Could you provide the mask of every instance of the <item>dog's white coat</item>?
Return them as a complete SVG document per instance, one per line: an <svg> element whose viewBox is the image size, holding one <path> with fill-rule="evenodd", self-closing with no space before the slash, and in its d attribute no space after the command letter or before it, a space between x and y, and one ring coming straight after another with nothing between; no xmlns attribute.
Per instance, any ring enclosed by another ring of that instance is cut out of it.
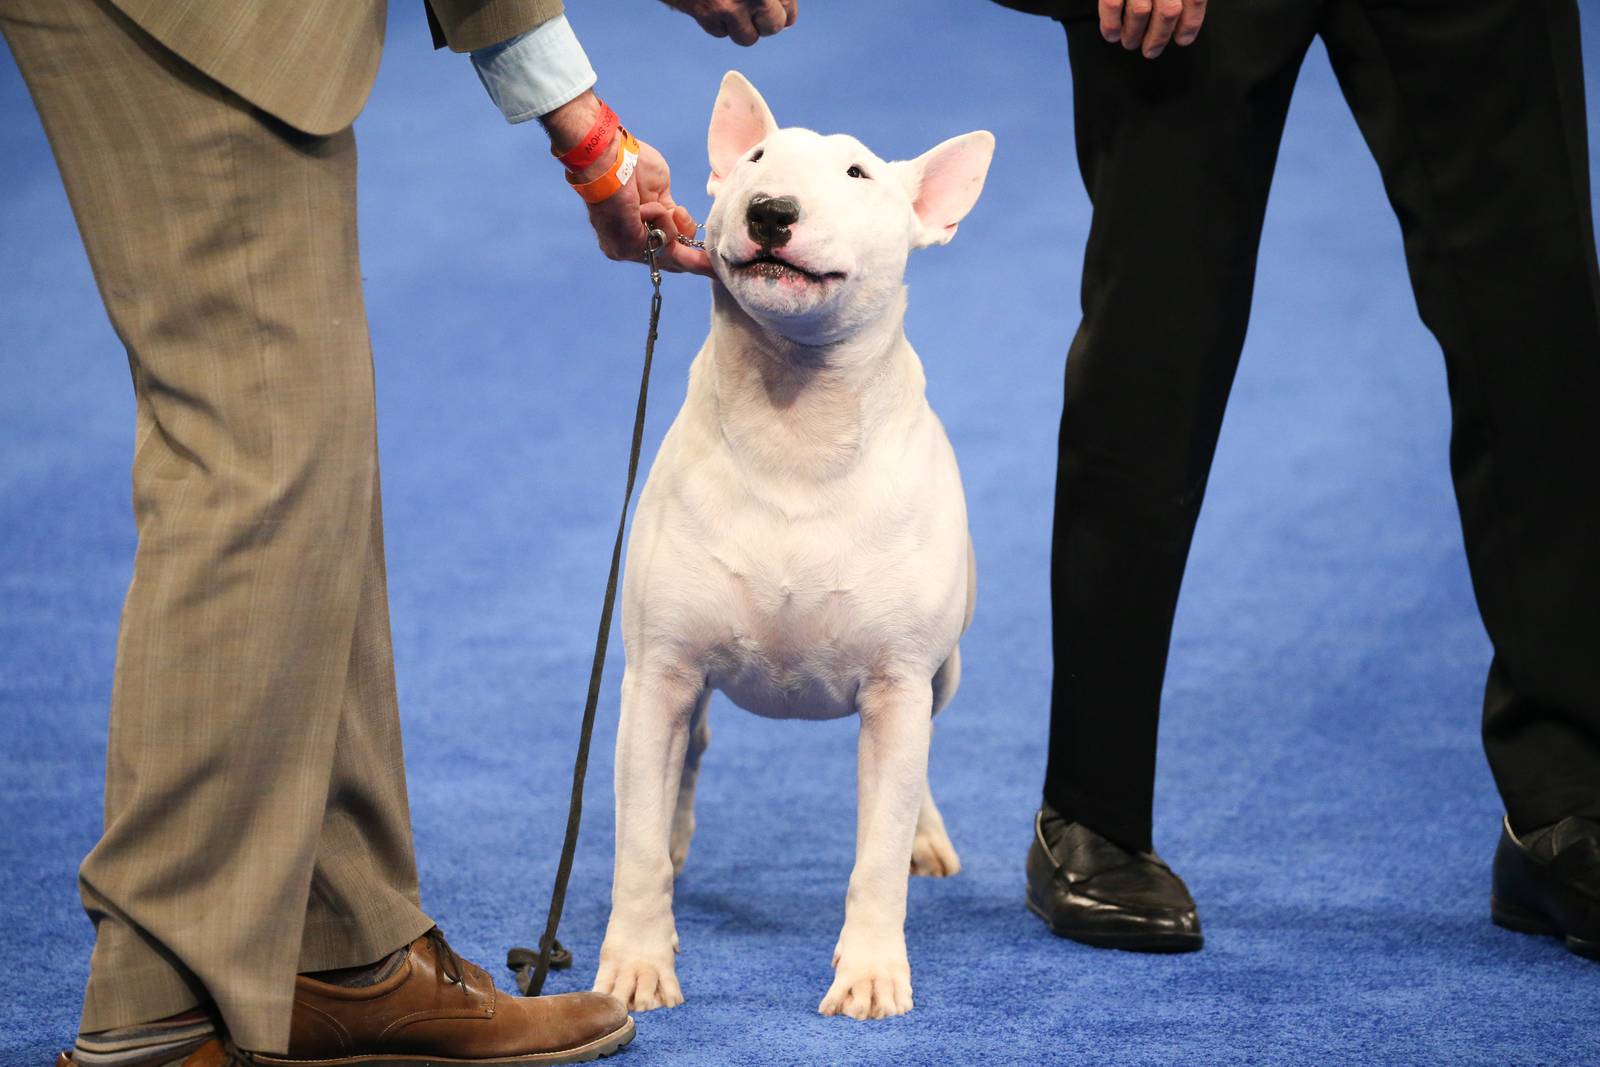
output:
<svg viewBox="0 0 1600 1067"><path fill-rule="evenodd" d="M687 397L653 464L633 523L621 604L626 661L616 759L617 831L612 910L595 985L638 1010L680 1004L671 898L693 832L693 787L707 739L706 700L714 688L757 715L781 718L860 716L857 851L834 961L836 976L819 1010L862 1018L901 1014L913 1006L904 927L908 873L954 874L960 865L926 785L931 718L950 698L959 680L958 640L971 619L976 586L963 493L954 453L925 397L923 367L903 334L905 260L911 248L947 242L980 193L994 145L986 131L953 138L914 161L886 164L853 138L778 127L762 98L740 74L723 79L708 137L712 168L707 246L715 271L711 333L691 368ZM746 231L746 207L757 194L795 197L802 213L777 255L825 280L764 276L741 266L762 250Z"/></svg>

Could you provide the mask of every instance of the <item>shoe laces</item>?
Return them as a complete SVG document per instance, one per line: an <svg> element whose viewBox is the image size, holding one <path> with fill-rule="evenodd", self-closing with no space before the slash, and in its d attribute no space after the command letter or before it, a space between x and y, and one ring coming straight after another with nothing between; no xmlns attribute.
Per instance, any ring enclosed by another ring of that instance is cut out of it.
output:
<svg viewBox="0 0 1600 1067"><path fill-rule="evenodd" d="M434 947L442 971L448 980L465 988L464 967L459 957L449 945L439 928L435 926L427 931L424 936Z"/></svg>

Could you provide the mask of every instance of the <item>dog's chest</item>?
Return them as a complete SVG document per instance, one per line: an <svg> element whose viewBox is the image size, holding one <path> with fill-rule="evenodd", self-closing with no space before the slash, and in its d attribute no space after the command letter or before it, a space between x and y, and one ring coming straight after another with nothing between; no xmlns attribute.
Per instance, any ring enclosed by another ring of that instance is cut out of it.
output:
<svg viewBox="0 0 1600 1067"><path fill-rule="evenodd" d="M717 634L705 647L706 672L710 682L748 710L777 717L836 717L853 712L856 688L884 654L883 615L893 612L894 586L883 582L882 560L849 553L824 538L809 538L792 530L775 538L767 529L746 540L730 536L713 549L723 609Z"/></svg>
<svg viewBox="0 0 1600 1067"><path fill-rule="evenodd" d="M949 600L963 572L954 523L939 524L923 502L884 492L873 499L847 499L802 519L750 503L725 500L711 512L719 521L700 527L693 611L702 638L699 653L708 681L748 711L774 717L830 718L853 713L857 688L888 664L925 659L949 627ZM951 536L938 537L938 526L951 525Z"/></svg>
<svg viewBox="0 0 1600 1067"><path fill-rule="evenodd" d="M918 391L855 409L873 416L869 433L856 435L843 470L832 450L770 428L765 433L729 423L727 406L713 397L707 365L698 361L687 400L651 470L630 546L623 621L631 664L652 662L700 676L749 711L775 718L827 718L852 714L860 687L879 678L930 675L952 651L965 621L968 541L959 474L945 434Z"/></svg>

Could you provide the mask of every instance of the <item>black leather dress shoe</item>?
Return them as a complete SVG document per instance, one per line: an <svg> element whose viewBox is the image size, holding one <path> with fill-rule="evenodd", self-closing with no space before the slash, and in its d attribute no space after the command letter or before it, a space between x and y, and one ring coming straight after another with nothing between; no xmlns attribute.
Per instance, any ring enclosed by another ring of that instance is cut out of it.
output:
<svg viewBox="0 0 1600 1067"><path fill-rule="evenodd" d="M1568 817L1540 834L1537 843L1532 846L1514 836L1506 820L1494 859L1490 916L1497 925L1519 932L1562 937L1571 952L1593 959L1600 959L1600 823L1579 817Z"/></svg>
<svg viewBox="0 0 1600 1067"><path fill-rule="evenodd" d="M1195 904L1182 880L1153 853L1129 852L1082 824L1068 822L1046 806L1036 816L1034 838L1027 857L1027 905L1057 935L1094 946L1146 952L1184 952L1199 950L1204 944Z"/></svg>

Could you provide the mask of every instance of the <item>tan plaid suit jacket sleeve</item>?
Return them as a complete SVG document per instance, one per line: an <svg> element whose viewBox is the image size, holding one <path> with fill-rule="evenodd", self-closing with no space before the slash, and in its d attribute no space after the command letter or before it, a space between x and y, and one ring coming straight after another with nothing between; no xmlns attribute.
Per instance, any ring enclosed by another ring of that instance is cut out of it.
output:
<svg viewBox="0 0 1600 1067"><path fill-rule="evenodd" d="M453 51L464 52L489 46L517 35L563 13L563 0L427 0L436 46L447 44Z"/></svg>
<svg viewBox="0 0 1600 1067"><path fill-rule="evenodd" d="M363 107L376 76L385 34L386 0L112 0L139 27L208 76L290 126L310 134L328 135L349 127ZM562 0L429 0L429 12L437 43L447 43L456 52L485 47L528 30L563 12Z"/></svg>

